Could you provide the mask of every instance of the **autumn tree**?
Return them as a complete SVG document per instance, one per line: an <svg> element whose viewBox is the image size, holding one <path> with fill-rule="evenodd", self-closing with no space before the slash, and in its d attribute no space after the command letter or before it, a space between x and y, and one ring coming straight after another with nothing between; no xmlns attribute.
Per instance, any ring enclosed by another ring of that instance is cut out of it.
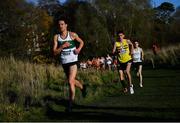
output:
<svg viewBox="0 0 180 123"><path fill-rule="evenodd" d="M49 33L48 32L49 26L52 22L50 16L46 14L46 12L40 9L39 9L23 0L8 0L1 2L0 5L1 13L0 11L1 16L0 21L0 44L1 42L0 49L0 55L3 56L8 56L11 54L15 56L23 58L27 57L28 54L32 55L35 52L40 48L39 43L42 39L40 35Z"/></svg>

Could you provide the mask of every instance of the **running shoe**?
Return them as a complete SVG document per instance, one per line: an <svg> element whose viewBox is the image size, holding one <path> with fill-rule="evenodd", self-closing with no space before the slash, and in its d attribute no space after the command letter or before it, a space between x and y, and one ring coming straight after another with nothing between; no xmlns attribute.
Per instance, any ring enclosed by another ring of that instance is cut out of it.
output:
<svg viewBox="0 0 180 123"><path fill-rule="evenodd" d="M143 86L141 83L140 85L141 89Z"/></svg>
<svg viewBox="0 0 180 123"><path fill-rule="evenodd" d="M134 94L134 90L132 85L130 88L130 94Z"/></svg>

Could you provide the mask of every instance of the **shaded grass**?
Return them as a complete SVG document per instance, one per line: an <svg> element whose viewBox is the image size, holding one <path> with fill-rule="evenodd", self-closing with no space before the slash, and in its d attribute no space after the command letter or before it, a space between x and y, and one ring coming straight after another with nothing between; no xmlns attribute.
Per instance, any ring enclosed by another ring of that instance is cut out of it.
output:
<svg viewBox="0 0 180 123"><path fill-rule="evenodd" d="M121 90L121 86L119 82L114 84L113 82L103 86L98 86L98 88L102 88L103 94L103 98L84 104L80 103L75 105L73 109L73 113L68 114L60 110L53 110L53 108L49 109L55 114L49 118L54 121L147 121L145 122L154 121L159 121L164 122L171 121L180 121L179 114L180 116L180 85L179 80L180 82L180 75L179 77L180 70L164 69L160 69L152 70L146 69L143 71L144 79L144 88L140 88L138 80L135 75L132 71L135 93L134 95L127 94L123 94L120 90ZM60 115L63 117L58 117Z"/></svg>
<svg viewBox="0 0 180 123"><path fill-rule="evenodd" d="M9 59L0 59L0 69L1 67L0 76L0 117L1 121L169 121L180 120L179 116L180 114L180 104L179 106L180 98L180 70L176 69L154 69L156 70L146 69L143 70L144 84L144 88L140 88L138 80L132 70L132 72L135 91L135 95L125 94L121 93L121 85L118 76L117 71L97 71L92 69L85 71L78 71L78 79L88 86L88 93L86 98L83 98L79 89L76 90L76 104L73 109L74 112L70 114L63 112L67 106L68 92L68 85L61 67L59 67L52 65L45 65L33 64L16 60L13 58Z"/></svg>
<svg viewBox="0 0 180 123"><path fill-rule="evenodd" d="M152 121L173 121L180 120L179 116L180 114L180 103L179 105L180 99L180 78L179 74L180 70L164 70L160 69L162 70L144 70L144 88L139 88L139 83L137 79L135 79L135 73L133 76L134 85L135 93L134 95L128 95L130 94L125 95L121 93L117 94L106 97L101 101L93 104L90 106L100 107L98 108L104 112L104 111L121 116L126 115L126 117L139 117L139 119L133 119L136 121L149 121L149 119L152 119ZM129 119L122 119L122 121L132 121ZM120 119L117 121L121 121Z"/></svg>

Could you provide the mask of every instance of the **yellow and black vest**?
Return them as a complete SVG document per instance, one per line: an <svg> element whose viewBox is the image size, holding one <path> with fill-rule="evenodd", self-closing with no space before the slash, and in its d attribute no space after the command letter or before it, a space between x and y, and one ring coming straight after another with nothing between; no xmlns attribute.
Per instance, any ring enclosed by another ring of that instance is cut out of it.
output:
<svg viewBox="0 0 180 123"><path fill-rule="evenodd" d="M118 59L120 63L125 63L132 59L132 58L130 54L129 45L127 41L127 39L123 39L121 42L117 41L116 44L116 49L118 52Z"/></svg>

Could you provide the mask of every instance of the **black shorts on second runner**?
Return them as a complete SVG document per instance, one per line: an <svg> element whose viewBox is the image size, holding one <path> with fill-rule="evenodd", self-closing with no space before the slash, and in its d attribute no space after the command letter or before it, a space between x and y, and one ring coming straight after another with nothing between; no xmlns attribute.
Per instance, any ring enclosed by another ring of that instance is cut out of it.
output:
<svg viewBox="0 0 180 123"><path fill-rule="evenodd" d="M124 63L120 63L118 60L118 64L117 69L120 70L126 70L127 65L128 63L132 63L132 60L130 60Z"/></svg>
<svg viewBox="0 0 180 123"><path fill-rule="evenodd" d="M67 77L69 76L69 72L70 66L77 65L78 62L70 62L72 63L62 64L62 66Z"/></svg>
<svg viewBox="0 0 180 123"><path fill-rule="evenodd" d="M138 69L140 65L144 65L143 64L142 62L133 62L132 66L136 69Z"/></svg>

